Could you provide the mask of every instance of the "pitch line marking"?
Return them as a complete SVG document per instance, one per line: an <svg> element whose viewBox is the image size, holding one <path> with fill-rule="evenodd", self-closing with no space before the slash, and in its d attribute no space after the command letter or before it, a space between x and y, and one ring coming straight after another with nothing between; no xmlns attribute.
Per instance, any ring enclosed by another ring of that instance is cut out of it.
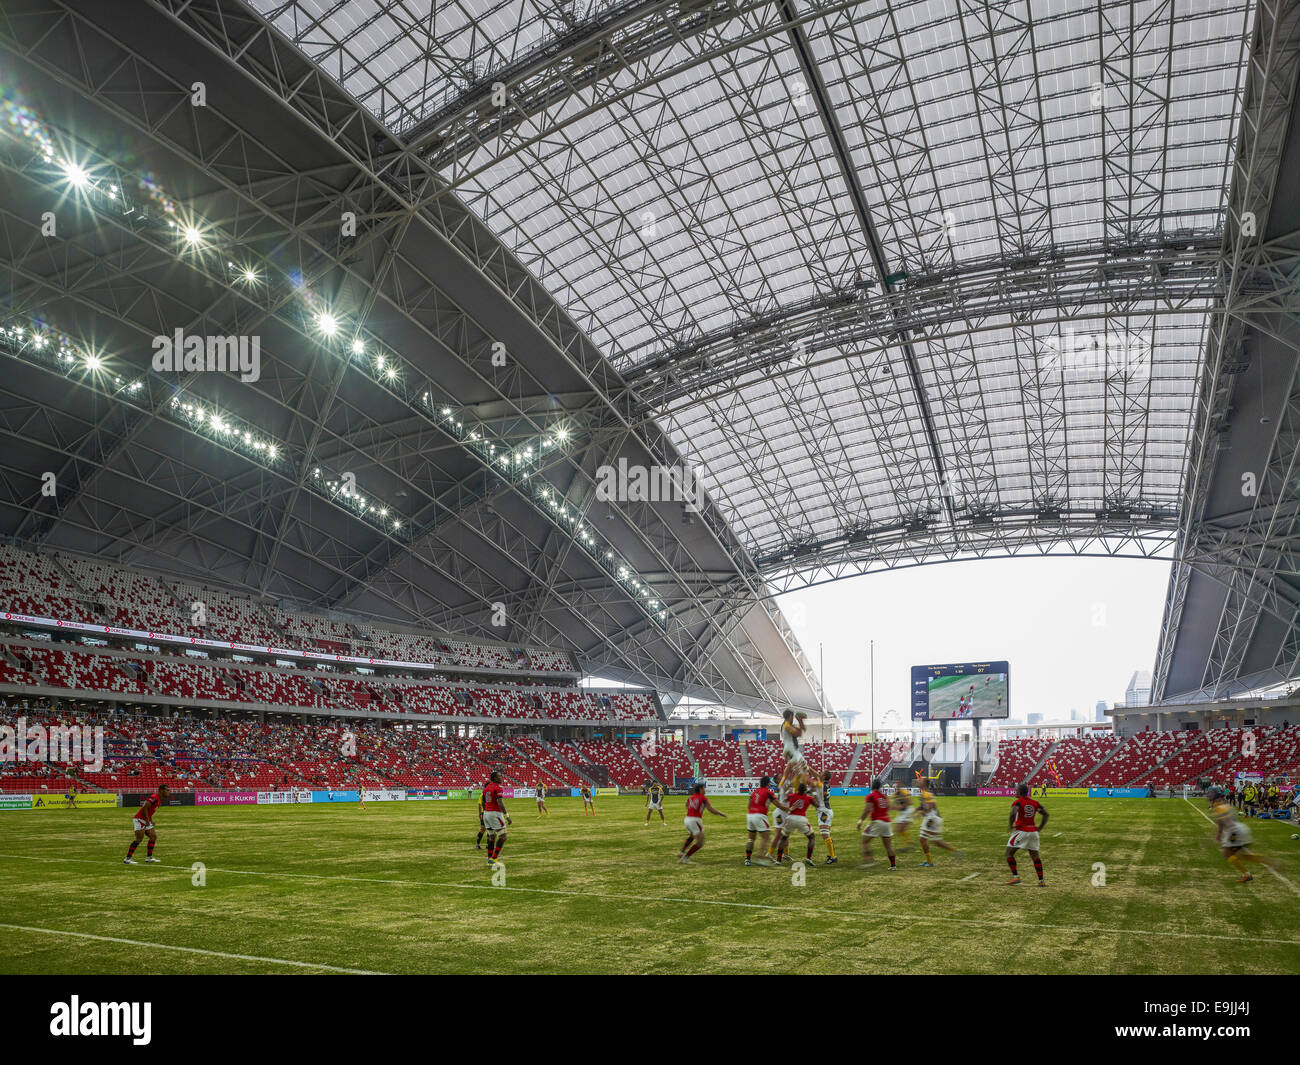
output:
<svg viewBox="0 0 1300 1065"><path fill-rule="evenodd" d="M785 905L667 896L654 896L511 886L496 887L488 884L338 876L318 874L226 869L208 866L206 871L238 875L320 880L330 882L348 882L493 892L503 892L644 902L654 904L679 904L785 912L790 908ZM1290 939L1168 931L1147 929L1141 930L1042 923L1005 922L893 912L888 916L893 919L984 927L1005 931L1027 928L1070 932L1222 941L1238 943L1251 942L1300 946L1300 939ZM802 906L799 911L864 920L882 920L878 914L864 912ZM0 853L4 857L42 862L104 865L100 860L58 858ZM159 863L164 868L190 873L190 867ZM310 966L311 963L289 963Z"/></svg>
<svg viewBox="0 0 1300 1065"><path fill-rule="evenodd" d="M965 882L974 879L980 875L977 871L976 873L972 873L964 877L960 878L962 882Z"/></svg>
<svg viewBox="0 0 1300 1065"><path fill-rule="evenodd" d="M1276 877L1296 895L1300 897L1300 888L1293 884L1276 869L1271 864L1265 863L1265 868ZM1215 822L1202 810L1194 804L1184 795L1182 799L1213 826Z"/></svg>
<svg viewBox="0 0 1300 1065"><path fill-rule="evenodd" d="M147 947L160 950L167 950L235 960L267 963L353 975L386 975L378 972L340 967L321 963L313 963L269 957L255 956L217 951L199 948L72 931L11 924L0 924L0 928L16 931L61 936L66 936L103 942Z"/></svg>

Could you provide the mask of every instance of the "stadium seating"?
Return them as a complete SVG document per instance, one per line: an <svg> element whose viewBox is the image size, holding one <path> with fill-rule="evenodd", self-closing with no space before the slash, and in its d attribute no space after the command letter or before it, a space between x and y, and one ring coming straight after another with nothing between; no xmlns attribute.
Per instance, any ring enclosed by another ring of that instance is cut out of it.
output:
<svg viewBox="0 0 1300 1065"><path fill-rule="evenodd" d="M50 556L0 544L0 611L170 634L373 658L387 657L453 668L548 672L573 672L573 662L565 651L536 648L510 648L385 629L371 624L356 624L302 610L288 610L239 593L181 580L167 580L109 562L68 555ZM202 603L202 624L193 624L195 603Z"/></svg>
<svg viewBox="0 0 1300 1065"><path fill-rule="evenodd" d="M546 772L551 779L546 781L546 786L560 786L577 787L583 782L582 778L570 768L562 763L538 740L530 738L514 738L511 743L522 754Z"/></svg>
<svg viewBox="0 0 1300 1065"><path fill-rule="evenodd" d="M1281 775L1300 776L1300 726L1284 729L1252 729L1254 753L1248 753L1252 746L1246 742L1243 729L1236 749L1237 753L1216 771L1215 775L1218 780L1231 780L1237 772L1258 772L1268 775Z"/></svg>
<svg viewBox="0 0 1300 1065"><path fill-rule="evenodd" d="M1087 778L1086 785L1100 787L1124 786L1134 782L1149 772L1160 762L1171 757L1196 734L1188 732L1158 732L1147 730L1126 738L1116 753Z"/></svg>
<svg viewBox="0 0 1300 1065"><path fill-rule="evenodd" d="M1061 740L1051 750L1051 755L1027 783L1036 786L1050 786L1058 784L1058 779L1053 774L1049 762L1055 763L1060 786L1070 786L1117 748L1118 742L1113 736L1099 737L1069 737Z"/></svg>
<svg viewBox="0 0 1300 1065"><path fill-rule="evenodd" d="M998 763L988 782L991 787L1011 787L1025 782L1036 765L1053 745L1054 740L1035 738L1002 739L997 746Z"/></svg>
<svg viewBox="0 0 1300 1065"><path fill-rule="evenodd" d="M347 788L356 786L459 787L480 786L494 768L502 771L509 786L578 786L582 779L535 738L451 740L429 730L401 728L377 720L327 723L244 720L225 716L163 717L95 711L56 711L12 707L0 711L0 723L15 727L20 715L30 725L90 725L104 728L104 767L98 772L81 765L0 762L0 789L13 792L65 789L147 790L165 781L176 790L264 790L291 787ZM1114 787L1147 775L1156 787L1176 787L1208 773L1222 781L1241 768L1271 775L1300 772L1300 729L1257 729L1253 756L1242 729L1219 729L1200 734L1143 733L1124 744L1141 750L1140 760L1127 757ZM646 772L626 745L609 740L551 744L557 754L577 767L606 767L612 781L625 788L641 788ZM692 775L685 747L664 740L637 750L663 783ZM863 786L889 762L890 747L882 742L863 748L852 781L845 770L834 770L836 786ZM739 746L731 741L704 741L701 758L724 770L739 762ZM826 744L808 754L829 766L847 765L853 757L853 744ZM1105 740L1061 747L1076 768L1075 754L1105 755ZM1016 742L1018 764L1024 765L1037 748ZM344 732L351 735L357 754L345 756Z"/></svg>
<svg viewBox="0 0 1300 1065"><path fill-rule="evenodd" d="M742 777L747 775L743 764L739 745L733 741L721 740L704 740L702 741L691 741L688 745L693 758L699 765L701 775L708 777Z"/></svg>
<svg viewBox="0 0 1300 1065"><path fill-rule="evenodd" d="M671 741L658 741L652 744L643 744L641 750L642 758L652 771L657 780L667 786L672 786L677 778L688 778L692 776L692 765L686 749L682 744Z"/></svg>
<svg viewBox="0 0 1300 1065"><path fill-rule="evenodd" d="M606 741L583 741L576 745L587 759L594 764L604 766L608 769L611 781L621 787L633 788L640 787L646 782L647 774L635 757L624 744Z"/></svg>
<svg viewBox="0 0 1300 1065"><path fill-rule="evenodd" d="M1223 728L1194 733L1192 741L1182 746L1171 759L1134 779L1135 784L1157 787L1167 787L1194 781L1224 763L1241 749L1240 729Z"/></svg>

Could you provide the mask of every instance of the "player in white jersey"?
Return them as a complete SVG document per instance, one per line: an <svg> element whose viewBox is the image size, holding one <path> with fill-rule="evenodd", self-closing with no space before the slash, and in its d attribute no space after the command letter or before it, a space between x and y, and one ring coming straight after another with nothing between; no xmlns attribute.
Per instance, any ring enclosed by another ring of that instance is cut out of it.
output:
<svg viewBox="0 0 1300 1065"><path fill-rule="evenodd" d="M788 807L788 800L793 787L791 770L787 767L777 783L777 798L776 807L773 817L773 831L771 840L768 848L767 857L775 862L778 846L784 826L785 811Z"/></svg>
<svg viewBox="0 0 1300 1065"><path fill-rule="evenodd" d="M783 721L781 731L783 754L789 770L794 771L791 780L791 787L795 787L801 778L808 782L810 777L809 769L801 747L801 738L806 732L805 720L807 715L801 711L785 710L783 714Z"/></svg>
<svg viewBox="0 0 1300 1065"><path fill-rule="evenodd" d="M906 849L910 849L911 845L908 839L915 811L909 789L900 786L896 791L891 804L895 812L893 820L893 826L899 843L909 843Z"/></svg>
<svg viewBox="0 0 1300 1065"><path fill-rule="evenodd" d="M939 813L935 799L923 786L921 803L922 819L919 835L925 859L920 864L924 867L934 867L930 849L932 844L940 848L955 853L960 859L962 852L942 839L943 821Z"/></svg>
<svg viewBox="0 0 1300 1065"><path fill-rule="evenodd" d="M835 854L835 849L831 834L834 813L831 807L830 798L830 786L831 774L829 770L824 770L821 775L815 794L818 801L818 829L828 855L824 864L836 864L838 860Z"/></svg>

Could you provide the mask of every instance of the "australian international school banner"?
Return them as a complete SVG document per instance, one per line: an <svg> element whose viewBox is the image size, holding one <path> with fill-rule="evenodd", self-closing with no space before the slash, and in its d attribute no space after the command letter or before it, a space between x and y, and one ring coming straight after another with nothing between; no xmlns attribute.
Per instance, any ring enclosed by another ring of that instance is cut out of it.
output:
<svg viewBox="0 0 1300 1065"><path fill-rule="evenodd" d="M119 803L119 796L115 793L108 794L100 793L82 793L75 796L75 808L81 809L93 807L117 807ZM32 809L67 809L72 805L64 794L51 794L49 795L35 795L32 799Z"/></svg>
<svg viewBox="0 0 1300 1065"><path fill-rule="evenodd" d="M1091 790L1085 787L1081 788L1035 787L1030 789L1033 798L1050 798L1089 797Z"/></svg>

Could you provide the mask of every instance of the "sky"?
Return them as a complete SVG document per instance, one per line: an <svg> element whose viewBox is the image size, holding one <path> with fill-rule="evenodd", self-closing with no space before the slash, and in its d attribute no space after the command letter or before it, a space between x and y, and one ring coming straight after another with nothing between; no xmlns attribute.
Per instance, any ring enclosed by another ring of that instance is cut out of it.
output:
<svg viewBox="0 0 1300 1065"><path fill-rule="evenodd" d="M1071 708L1090 714L1099 699L1119 703L1134 670L1152 670L1170 567L1168 561L1114 558L1020 557L937 564L859 576L782 595L777 600L816 670L819 644L824 648L824 688L834 710L863 710L853 730L869 729L869 641L875 640L875 700L878 729L887 709L898 709L901 728L909 727L910 668L915 665L1008 659L1010 720L1024 722L1028 713L1042 713L1046 721L1068 719Z"/></svg>

